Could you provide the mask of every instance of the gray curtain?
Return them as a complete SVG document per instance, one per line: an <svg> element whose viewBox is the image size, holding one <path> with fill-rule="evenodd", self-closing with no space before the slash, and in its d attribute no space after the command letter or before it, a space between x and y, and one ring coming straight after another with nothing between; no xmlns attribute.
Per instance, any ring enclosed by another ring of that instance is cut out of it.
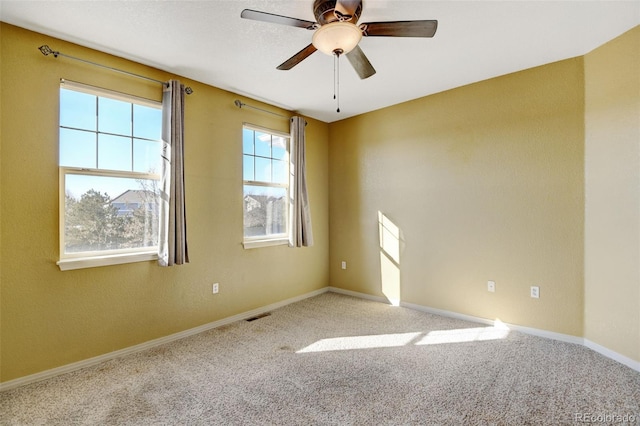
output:
<svg viewBox="0 0 640 426"><path fill-rule="evenodd" d="M301 117L296 116L291 118L291 137L290 160L291 179L290 186L291 196L290 216L291 220L289 243L291 247L313 246L313 240L310 209L307 189L306 176L305 128L306 124L305 120Z"/></svg>
<svg viewBox="0 0 640 426"><path fill-rule="evenodd" d="M170 80L163 90L162 115L162 179L160 193L161 198L160 209L159 263L162 266L180 265L189 262L187 244L184 173L184 105L185 87L176 80Z"/></svg>

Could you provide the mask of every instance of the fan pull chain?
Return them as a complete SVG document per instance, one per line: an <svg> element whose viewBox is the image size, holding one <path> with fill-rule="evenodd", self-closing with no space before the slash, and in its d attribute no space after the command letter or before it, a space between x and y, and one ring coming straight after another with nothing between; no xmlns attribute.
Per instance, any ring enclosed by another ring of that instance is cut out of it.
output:
<svg viewBox="0 0 640 426"><path fill-rule="evenodd" d="M333 99L336 100L336 67L337 55L334 54L333 69Z"/></svg>
<svg viewBox="0 0 640 426"><path fill-rule="evenodd" d="M339 68L339 59L342 52L338 49L334 51L334 96L333 96L336 101L337 108L335 112L340 113L339 87L339 79L340 75Z"/></svg>

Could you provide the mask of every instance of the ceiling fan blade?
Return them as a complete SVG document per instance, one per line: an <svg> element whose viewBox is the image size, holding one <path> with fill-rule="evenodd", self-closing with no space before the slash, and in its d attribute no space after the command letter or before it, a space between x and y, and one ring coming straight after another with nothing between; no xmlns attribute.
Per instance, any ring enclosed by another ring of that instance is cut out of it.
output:
<svg viewBox="0 0 640 426"><path fill-rule="evenodd" d="M436 20L419 20L417 21L397 21L383 22L365 23L359 26L361 27L364 36L376 36L399 37L433 37L437 29L438 21Z"/></svg>
<svg viewBox="0 0 640 426"><path fill-rule="evenodd" d="M358 7L361 3L361 0L337 0L334 9L336 16L341 20L350 20L354 15ZM341 17L344 19L340 19Z"/></svg>
<svg viewBox="0 0 640 426"><path fill-rule="evenodd" d="M289 70L316 51L316 47L310 44L297 53L277 67L278 70Z"/></svg>
<svg viewBox="0 0 640 426"><path fill-rule="evenodd" d="M318 25L314 22L304 20L285 16L279 15L248 9L244 9L241 13L241 18L254 20L302 28L307 29L316 29Z"/></svg>
<svg viewBox="0 0 640 426"><path fill-rule="evenodd" d="M361 79L365 79L375 74L377 72L373 67L364 53L358 45L352 50L346 54L347 58Z"/></svg>

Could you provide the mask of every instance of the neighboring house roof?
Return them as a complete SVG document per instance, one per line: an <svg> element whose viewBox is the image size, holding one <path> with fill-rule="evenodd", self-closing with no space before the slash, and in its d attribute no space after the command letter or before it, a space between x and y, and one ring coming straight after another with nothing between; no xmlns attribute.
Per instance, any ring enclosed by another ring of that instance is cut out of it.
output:
<svg viewBox="0 0 640 426"><path fill-rule="evenodd" d="M111 200L112 205L118 203L126 204L142 204L146 201L152 200L154 196L152 191L144 190L128 190L116 197Z"/></svg>
<svg viewBox="0 0 640 426"><path fill-rule="evenodd" d="M264 227L266 223L267 211L267 206L270 202L275 204L280 203L284 204L285 200L285 197L277 197L253 194L251 195L245 195L244 200L247 205L244 216L244 226L249 228L254 227ZM277 217L283 209L275 208L272 213Z"/></svg>

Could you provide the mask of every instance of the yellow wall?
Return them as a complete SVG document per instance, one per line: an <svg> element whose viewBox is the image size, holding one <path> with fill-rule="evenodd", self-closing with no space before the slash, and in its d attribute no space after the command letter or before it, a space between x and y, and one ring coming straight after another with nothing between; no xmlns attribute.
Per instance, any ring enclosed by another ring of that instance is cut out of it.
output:
<svg viewBox="0 0 640 426"><path fill-rule="evenodd" d="M583 332L584 92L583 58L575 58L496 78L330 124L330 283L340 288L393 299L398 283L400 298L404 302L581 337ZM393 248L380 250L378 212L399 229L399 242L389 235L386 242ZM541 298L530 298L530 286L540 286ZM496 293L487 292L487 280L496 281ZM347 270L341 269L341 261L347 261ZM399 257L390 253L399 249Z"/></svg>
<svg viewBox="0 0 640 426"><path fill-rule="evenodd" d="M42 56L37 47L48 43L54 50L162 80L173 77L160 71L2 23L1 28L1 175L1 269L0 317L2 326L0 340L1 381L6 381L131 346L326 287L328 282L328 124L308 119L307 133L308 177L315 244L313 248L293 249L284 246L247 250L242 249L242 178L241 135L243 121L288 132L288 120L250 109L239 109L232 104L238 95L182 78L196 92L186 99L186 143L185 152L188 235L191 264L163 269L154 262L148 262L61 272L55 263L58 259L58 147L57 136L59 79L63 78L159 100L161 96L160 86L67 59ZM211 295L212 282L220 282L220 294ZM250 101L254 105L275 110L269 106Z"/></svg>
<svg viewBox="0 0 640 426"><path fill-rule="evenodd" d="M308 174L316 246L309 249L269 248L249 250L242 249L241 128L243 121L287 132L288 121L258 111L234 107L237 95L181 78L196 91L186 99L186 164L190 265L164 269L151 262L61 272L54 263L58 258L58 193L57 138L59 78L64 78L159 100L159 86L65 59L41 56L37 49L42 43L69 54L163 80L173 77L158 70L1 23L0 64L0 381L6 381L138 344L331 285L350 290L421 305L585 338L640 362L640 163L639 28L633 30L590 54L485 81L330 124L308 119ZM531 285L540 286L540 300L528 297ZM220 295L211 295L211 283L221 282ZM486 292L487 280L496 281L496 293Z"/></svg>
<svg viewBox="0 0 640 426"><path fill-rule="evenodd" d="M593 51L585 56L586 107L585 132L585 174L586 186L585 233L585 338L640 362L640 26L636 28Z"/></svg>

